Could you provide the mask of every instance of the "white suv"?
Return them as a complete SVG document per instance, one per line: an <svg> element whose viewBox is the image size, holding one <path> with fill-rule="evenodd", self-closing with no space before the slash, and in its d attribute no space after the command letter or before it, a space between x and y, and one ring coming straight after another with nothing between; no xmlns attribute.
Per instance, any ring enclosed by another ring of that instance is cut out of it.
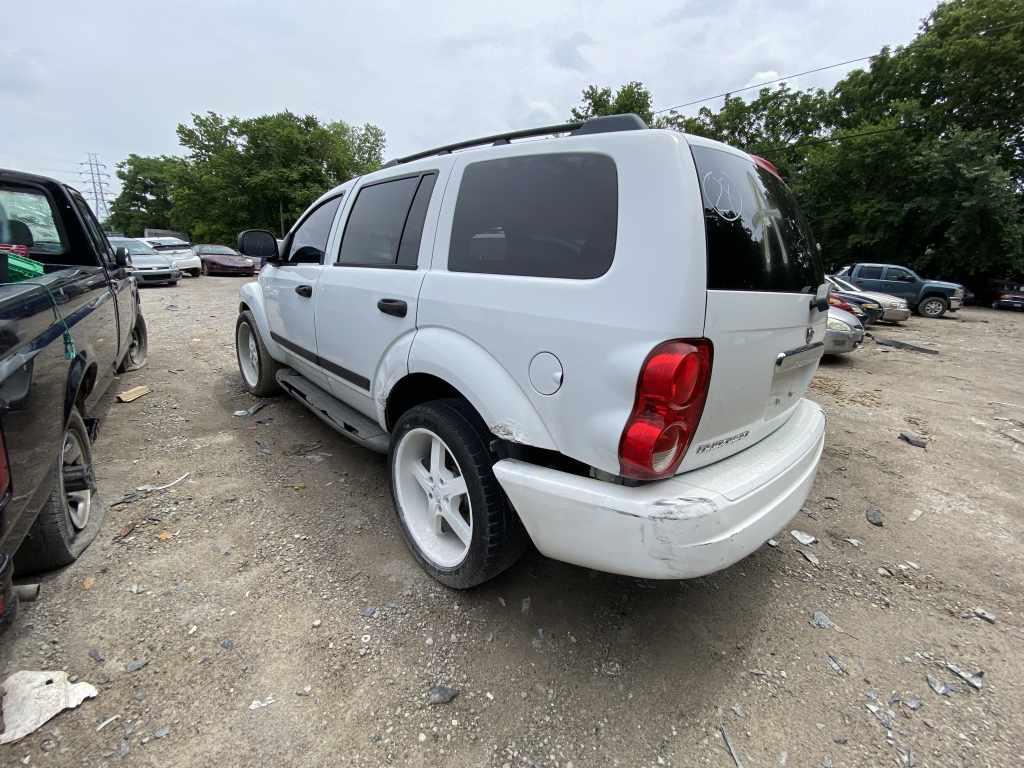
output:
<svg viewBox="0 0 1024 768"><path fill-rule="evenodd" d="M467 588L493 577L514 562L529 540L549 557L601 570L647 578L684 578L708 574L746 557L787 524L810 491L823 444L825 419L820 407L803 398L821 355L829 304L817 248L791 193L769 162L715 142L666 130L652 130L631 114L496 136L419 153L337 187L314 203L279 246L271 233L253 229L238 236L241 252L268 260L257 281L243 287L236 334L239 367L248 390L262 397L283 389L348 438L387 455L397 520L412 553L429 574L450 587Z"/></svg>

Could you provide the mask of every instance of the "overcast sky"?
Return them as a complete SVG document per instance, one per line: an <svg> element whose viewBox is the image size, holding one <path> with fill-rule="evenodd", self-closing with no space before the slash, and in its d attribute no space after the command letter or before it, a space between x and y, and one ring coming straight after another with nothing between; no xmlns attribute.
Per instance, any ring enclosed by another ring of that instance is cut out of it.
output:
<svg viewBox="0 0 1024 768"><path fill-rule="evenodd" d="M226 0L97 0L8 3L0 30L0 166L40 172L72 182L87 152L97 152L110 169L128 154L177 153L175 126L196 111L250 116L285 110L358 124L373 122L386 130L386 158L470 137L564 120L587 84L613 85L639 79L653 91L656 108L681 103L766 79L877 52L882 45L909 42L935 0L738 0L681 0L658 2L534 0L495 4L471 0L444 3L330 2L257 3ZM838 69L794 81L798 87L829 86L846 71Z"/></svg>

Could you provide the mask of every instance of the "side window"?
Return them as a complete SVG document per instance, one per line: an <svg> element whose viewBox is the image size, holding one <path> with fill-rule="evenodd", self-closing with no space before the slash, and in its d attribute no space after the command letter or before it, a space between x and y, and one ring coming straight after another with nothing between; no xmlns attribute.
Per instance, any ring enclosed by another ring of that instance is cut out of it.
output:
<svg viewBox="0 0 1024 768"><path fill-rule="evenodd" d="M0 245L8 246L26 256L30 254L38 260L49 261L49 257L63 254L66 247L50 199L41 190L18 187L0 187Z"/></svg>
<svg viewBox="0 0 1024 768"><path fill-rule="evenodd" d="M420 184L421 177L413 176L373 184L363 187L359 192L348 217L340 248L339 261L340 265L380 267L396 265L402 236L414 197Z"/></svg>
<svg viewBox="0 0 1024 768"><path fill-rule="evenodd" d="M882 279L882 267L874 267L866 266L861 268L857 276L860 279Z"/></svg>
<svg viewBox="0 0 1024 768"><path fill-rule="evenodd" d="M560 278L589 279L602 275L611 267L617 241L618 187L616 166L609 156L586 153L555 153L481 161L465 167L455 209L448 260L448 271Z"/></svg>
<svg viewBox="0 0 1024 768"><path fill-rule="evenodd" d="M886 279L891 280L905 282L913 282L913 277L908 270L901 268L888 268L886 272Z"/></svg>
<svg viewBox="0 0 1024 768"><path fill-rule="evenodd" d="M287 263L292 264L306 263L317 264L322 262L331 228L342 198L341 194L324 202L304 219L292 236Z"/></svg>
<svg viewBox="0 0 1024 768"><path fill-rule="evenodd" d="M413 268L417 266L418 257L424 224L427 210L436 179L436 174L429 174L422 177L407 218L399 249L397 262L399 266Z"/></svg>
<svg viewBox="0 0 1024 768"><path fill-rule="evenodd" d="M85 200L76 193L72 197L84 224L95 251L103 261L109 264L114 263L114 254L99 224Z"/></svg>

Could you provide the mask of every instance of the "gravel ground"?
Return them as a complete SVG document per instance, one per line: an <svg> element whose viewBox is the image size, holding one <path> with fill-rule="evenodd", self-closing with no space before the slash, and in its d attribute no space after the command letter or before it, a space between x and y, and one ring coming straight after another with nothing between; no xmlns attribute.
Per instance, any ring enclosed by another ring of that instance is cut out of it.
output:
<svg viewBox="0 0 1024 768"><path fill-rule="evenodd" d="M808 505L790 525L819 539L804 547L787 531L745 561L714 576L683 582L649 582L592 572L529 554L507 574L473 592L452 592L427 579L406 552L390 508L384 459L346 442L289 399L277 398L249 418L232 414L257 402L241 390L232 347L239 280L207 277L142 293L152 344L148 368L122 377L109 394L145 382L154 392L130 404L110 403L95 449L102 492L110 508L101 536L76 564L45 578L40 601L26 605L0 648L0 674L26 669L64 670L96 685L100 694L0 752L0 765L95 766L407 765L502 766L1016 766L1024 763L1024 677L1022 665L1024 402L1024 315L969 309L941 322L913 318L903 327L880 327L874 335L934 349L936 355L869 344L848 359L823 363L810 394L829 412L828 442ZM168 483L187 473L185 481L136 501L114 504L139 485ZM448 704L428 705L428 691L437 684L460 691ZM956 676L945 663L985 675L980 691ZM929 437L926 449L898 440L901 430ZM928 675L953 690L942 696L929 689ZM833 627L813 626L816 611L827 613ZM868 509L880 510L882 527L867 521ZM992 613L994 624L974 615L975 608Z"/></svg>

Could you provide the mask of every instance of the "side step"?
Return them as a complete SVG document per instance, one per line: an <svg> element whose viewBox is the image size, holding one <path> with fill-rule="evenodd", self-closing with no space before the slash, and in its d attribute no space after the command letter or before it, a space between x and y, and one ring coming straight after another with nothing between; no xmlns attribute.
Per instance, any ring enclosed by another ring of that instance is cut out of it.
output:
<svg viewBox="0 0 1024 768"><path fill-rule="evenodd" d="M387 453L390 441L390 435L383 431L379 425L337 399L290 368L281 368L276 375L277 381L286 392L308 408L322 420L337 431L362 446L381 453Z"/></svg>

